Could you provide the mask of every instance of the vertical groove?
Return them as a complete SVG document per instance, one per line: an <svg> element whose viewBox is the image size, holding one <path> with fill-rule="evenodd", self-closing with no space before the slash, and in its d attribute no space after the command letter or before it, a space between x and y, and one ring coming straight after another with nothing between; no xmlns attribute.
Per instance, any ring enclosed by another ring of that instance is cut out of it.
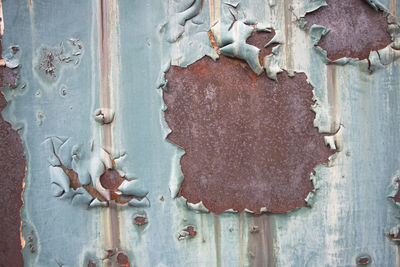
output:
<svg viewBox="0 0 400 267"><path fill-rule="evenodd" d="M111 49L110 49L112 40L111 35L113 21L111 20L112 14L115 10L113 8L115 4L115 1L99 0L100 4L99 17L100 15L99 31L100 53L100 70L101 102L101 108L107 108L112 109L112 96L113 86L110 79L112 66L111 53ZM102 217L105 233L105 249L112 249L115 253L119 251L119 227L118 208L115 201L109 201L109 205L107 209L103 209L104 213ZM103 146L109 153L113 153L113 142L111 124L103 124ZM116 259L116 255L107 262L107 266L118 266Z"/></svg>
<svg viewBox="0 0 400 267"><path fill-rule="evenodd" d="M214 222L215 238L216 256L216 266L219 267L221 266L221 245L220 226L220 220L219 215L214 215Z"/></svg>
<svg viewBox="0 0 400 267"><path fill-rule="evenodd" d="M326 83L328 95L329 110L330 128L330 132L332 133L336 132L339 128L340 123L339 118L338 110L339 96L336 77L336 65L332 64L326 66L326 79L327 85Z"/></svg>
<svg viewBox="0 0 400 267"><path fill-rule="evenodd" d="M255 227L253 231L249 236L249 249L253 254L252 262L251 266L258 266L269 267L274 265L273 252L273 240L271 228L270 216L266 214L259 215L255 215L252 219L252 226L250 227Z"/></svg>
<svg viewBox="0 0 400 267"><path fill-rule="evenodd" d="M290 0L284 0L283 3L284 24L285 44L285 51L286 67L289 74L293 72L294 67L293 64L293 60L291 48L292 30L292 23L291 19L292 15L291 10L290 11L292 1Z"/></svg>

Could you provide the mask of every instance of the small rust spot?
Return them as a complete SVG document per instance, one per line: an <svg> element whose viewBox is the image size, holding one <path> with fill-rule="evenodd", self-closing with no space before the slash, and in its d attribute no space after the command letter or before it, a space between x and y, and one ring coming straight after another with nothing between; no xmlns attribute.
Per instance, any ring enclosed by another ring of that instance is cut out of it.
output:
<svg viewBox="0 0 400 267"><path fill-rule="evenodd" d="M249 66L241 61L222 56L215 62L206 57L185 68L172 66L166 76L168 80L168 91L162 94L168 108L165 112L165 119L172 130L167 139L186 150L180 162L184 178L179 195L184 197L191 203L202 202L211 212L218 213L231 209L242 211L246 208L258 214L263 206L272 212L283 213L306 205L305 197L314 189L309 176L316 165L328 162L328 157L334 153L325 146L323 137L313 125L315 115L309 108L314 104L312 86L308 84L306 75L299 73L290 78L286 72L278 75L278 82L271 81L266 75L253 75Z"/></svg>
<svg viewBox="0 0 400 267"><path fill-rule="evenodd" d="M253 225L250 229L250 233L258 233L259 231L259 227L255 225Z"/></svg>
<svg viewBox="0 0 400 267"><path fill-rule="evenodd" d="M371 259L369 256L361 256L357 258L357 264L360 265L368 265L370 263Z"/></svg>
<svg viewBox="0 0 400 267"><path fill-rule="evenodd" d="M310 26L314 24L322 25L331 30L328 34L322 37L318 45L327 51L327 55L330 60L336 60L344 57L364 59L368 58L371 51L379 50L385 47L391 43L391 37L388 31L388 25L386 17L380 12L375 11L366 1L360 0L343 1L331 0L326 0L328 5L320 8L306 15L307 25Z"/></svg>
<svg viewBox="0 0 400 267"><path fill-rule="evenodd" d="M188 226L184 228L183 231L187 232L189 236L190 237L192 238L196 236L197 232L195 230L194 226Z"/></svg>
<svg viewBox="0 0 400 267"><path fill-rule="evenodd" d="M127 255L122 252L119 252L117 256L117 263L121 266L125 267L129 267L130 266L129 261L129 259Z"/></svg>
<svg viewBox="0 0 400 267"><path fill-rule="evenodd" d="M96 265L93 261L89 260L88 263L87 267L96 267Z"/></svg>
<svg viewBox="0 0 400 267"><path fill-rule="evenodd" d="M114 169L107 169L100 177L100 182L103 187L107 189L113 190L117 190L118 188L122 183L125 179L120 176L118 172Z"/></svg>
<svg viewBox="0 0 400 267"><path fill-rule="evenodd" d="M137 215L134 217L134 221L136 225L143 226L141 225L147 224L147 219L145 215Z"/></svg>
<svg viewBox="0 0 400 267"><path fill-rule="evenodd" d="M394 241L394 242L399 243L400 241L400 231L397 231L399 232L395 235L396 234L388 234L388 237Z"/></svg>

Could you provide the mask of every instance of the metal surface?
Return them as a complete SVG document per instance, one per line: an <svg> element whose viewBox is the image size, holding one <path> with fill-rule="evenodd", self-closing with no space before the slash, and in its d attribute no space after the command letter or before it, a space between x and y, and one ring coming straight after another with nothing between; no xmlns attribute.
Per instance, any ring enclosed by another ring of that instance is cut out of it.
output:
<svg viewBox="0 0 400 267"><path fill-rule="evenodd" d="M400 2L395 0L370 1L336 1L310 0L228 0L134 1L126 0L90 1L2 0L3 57L6 67L19 73L15 88L2 89L8 103L1 115L20 134L26 160L26 173L10 159L10 153L2 149L1 173L19 173L3 180L4 188L14 187L18 192L10 197L2 191L2 208L14 221L2 220L2 235L15 241L22 221L21 238L12 248L1 245L6 258L1 264L8 266L21 266L20 243L25 266L357 266L399 266L398 183L400 176L399 160L400 98L399 62L400 32L396 16ZM275 168L277 177L253 173L260 166ZM19 207L13 198L20 200L23 176L25 183L21 219L16 217ZM215 175L202 188L199 174L215 171ZM220 99L212 100L206 97L207 82ZM6 135L17 141L15 132L6 130ZM20 143L18 149L9 149L22 157ZM10 129L8 123L2 122L2 129ZM268 122L281 128L268 128ZM167 136L182 148L168 141ZM199 125L194 119L206 121Z"/></svg>
<svg viewBox="0 0 400 267"><path fill-rule="evenodd" d="M296 73L291 79L286 72L279 74L276 82L263 75L257 76L245 63L222 56L215 62L208 58L204 58L185 68L171 67L166 76L168 82L164 100L167 107L165 118L172 131L168 136L169 140L183 148L185 153L180 162L184 178L179 194L193 204L201 202L213 213L219 213L230 209L241 212L247 209L256 213L263 211L283 213L290 211L307 204L305 200L307 196L313 189L310 174L316 165L328 162L328 157L332 155L324 143L324 139L313 126L315 114L309 109L313 104L312 86L307 83L305 75Z"/></svg>
<svg viewBox="0 0 400 267"><path fill-rule="evenodd" d="M382 11L377 12L365 0L338 1L332 0L327 0L327 5L311 13L307 14L306 18L309 26L314 24L321 25L329 29L329 34L322 37L318 45L327 51L327 55L330 60L336 60L345 57L352 58L367 59L371 51L376 51L384 48L392 42L390 34L388 32L388 22Z"/></svg>

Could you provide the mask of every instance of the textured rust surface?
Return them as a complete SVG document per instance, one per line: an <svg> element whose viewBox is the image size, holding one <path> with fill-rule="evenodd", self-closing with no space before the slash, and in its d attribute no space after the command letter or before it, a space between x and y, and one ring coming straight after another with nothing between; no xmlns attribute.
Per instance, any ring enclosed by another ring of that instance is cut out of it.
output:
<svg viewBox="0 0 400 267"><path fill-rule="evenodd" d="M0 242L0 266L23 266L23 260L21 250L20 228L21 226L20 211L23 204L22 198L23 186L23 180L25 176L25 160L24 151L20 137L17 132L13 129L9 123L4 120L0 113L0 189L1 187L0 197L1 201L0 212L1 219L0 228L1 237ZM1 91L0 92L0 112L4 109L7 103Z"/></svg>
<svg viewBox="0 0 400 267"><path fill-rule="evenodd" d="M0 91L0 186L1 190L0 195L1 202L0 211L1 220L0 227L1 240L0 241L0 266L14 266L18 267L24 265L21 250L22 250L20 232L21 223L20 212L23 204L22 195L24 184L23 180L26 173L26 166L23 145L20 137L16 130L12 129L11 123L6 122L1 114L1 111L6 107L7 103L2 92ZM7 86L15 89L17 77L13 70L2 66L0 69L0 88ZM1 46L0 48L0 56L1 54ZM30 248L31 251L35 248Z"/></svg>
<svg viewBox="0 0 400 267"><path fill-rule="evenodd" d="M309 176L315 165L328 162L328 157L332 154L324 144L323 138L313 126L315 114L309 109L313 103L312 86L307 83L305 74L297 74L292 79L286 73L278 74L278 83L268 79L266 75L256 76L246 63L222 56L216 63L205 57L186 68L172 66L166 76L168 83L168 91L163 95L167 108L165 118L172 131L166 138L186 150L180 162L184 178L179 193L192 203L202 202L211 212L218 213L230 209L242 211L246 208L258 213L261 207L266 207L269 211L278 213L287 212L302 206L306 205L305 198L313 188Z"/></svg>
<svg viewBox="0 0 400 267"><path fill-rule="evenodd" d="M278 45L278 44L269 45L266 49L264 46L274 37L276 31L272 30L271 32L261 31L255 31L245 42L249 44L255 46L260 49L259 58L260 64L262 65L264 57L272 53L272 48Z"/></svg>
<svg viewBox="0 0 400 267"><path fill-rule="evenodd" d="M331 30L326 36L322 37L318 45L327 51L328 58L334 60L345 57L364 59L368 58L370 52L384 48L391 43L391 37L387 31L388 27L387 21L381 12L376 11L363 0L354 0L344 1L326 0L328 6L322 7L315 11L306 15L308 26L315 24L322 25Z"/></svg>
<svg viewBox="0 0 400 267"><path fill-rule="evenodd" d="M89 260L88 263L87 267L96 267L96 265L93 261Z"/></svg>
<svg viewBox="0 0 400 267"><path fill-rule="evenodd" d="M113 190L117 190L118 188L122 183L125 179L120 176L118 172L114 169L108 169L101 175L100 180L100 182L103 187L107 189Z"/></svg>

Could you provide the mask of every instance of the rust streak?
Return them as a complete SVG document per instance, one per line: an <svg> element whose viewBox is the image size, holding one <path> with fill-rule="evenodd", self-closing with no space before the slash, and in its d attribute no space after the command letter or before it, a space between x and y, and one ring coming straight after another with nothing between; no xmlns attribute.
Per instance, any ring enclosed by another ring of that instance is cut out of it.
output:
<svg viewBox="0 0 400 267"><path fill-rule="evenodd" d="M101 102L103 108L112 108L113 90L113 85L111 81L112 57L111 45L112 43L112 33L115 22L114 20L116 1L100 0L100 25L99 34L101 46L100 47L101 93ZM109 208L106 212L105 217L107 228L105 229L107 238L106 239L105 246L118 250L120 246L120 235L118 213L118 209L116 200L111 200L109 203ZM113 150L112 124L103 124L104 143L104 147L108 149ZM111 183L109 178L107 185L115 186L120 182L119 175L115 175L108 177L119 179ZM112 259L107 263L112 266L117 266L118 262L114 259ZM103 182L107 181L103 176ZM111 197L115 197L112 193Z"/></svg>
<svg viewBox="0 0 400 267"><path fill-rule="evenodd" d="M273 266L273 250L271 225L270 220L270 216L267 214L263 214L259 215L255 215L252 219L253 226L250 230L251 235L249 237L249 250L254 252L254 258L252 258L252 266Z"/></svg>
<svg viewBox="0 0 400 267"><path fill-rule="evenodd" d="M216 267L218 267L222 266L221 263L222 258L221 257L221 237L220 228L221 230L220 224L220 220L219 215L214 215L214 224L215 238L215 242L216 260Z"/></svg>

